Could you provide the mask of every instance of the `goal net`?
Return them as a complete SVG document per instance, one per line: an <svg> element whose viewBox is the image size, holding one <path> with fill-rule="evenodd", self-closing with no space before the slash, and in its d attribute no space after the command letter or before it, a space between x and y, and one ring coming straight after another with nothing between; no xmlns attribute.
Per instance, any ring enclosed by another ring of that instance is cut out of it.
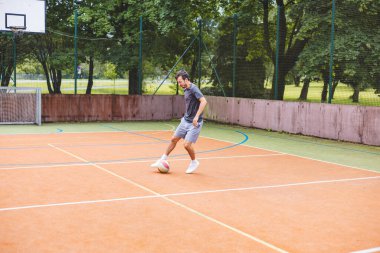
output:
<svg viewBox="0 0 380 253"><path fill-rule="evenodd" d="M0 87L0 124L36 124L41 125L41 88L35 88L13 87Z"/></svg>

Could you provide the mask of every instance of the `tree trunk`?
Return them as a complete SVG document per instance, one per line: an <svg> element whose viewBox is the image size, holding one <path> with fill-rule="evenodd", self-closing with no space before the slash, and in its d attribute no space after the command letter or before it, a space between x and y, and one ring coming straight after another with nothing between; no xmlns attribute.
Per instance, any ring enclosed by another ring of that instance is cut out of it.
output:
<svg viewBox="0 0 380 253"><path fill-rule="evenodd" d="M279 19L279 38L278 45L279 43L278 58L279 67L278 80L278 95L277 99L282 100L284 96L285 86L285 78L287 74L295 65L299 56L309 39L310 38L305 38L301 40L296 40L292 46L292 40L289 41L289 45L287 47L287 52L285 52L286 45L287 31L287 22L285 14L285 9L286 7L283 0L276 0L277 5L280 6ZM272 59L273 64L275 65L276 61L275 53L273 51L271 47L271 43L269 33L269 0L262 0L264 13L263 20L264 37L263 44L269 58ZM275 79L272 82L272 96L274 95Z"/></svg>
<svg viewBox="0 0 380 253"><path fill-rule="evenodd" d="M91 94L92 89L93 85L93 79L94 63L94 57L92 56L90 56L89 65L89 70L88 83L86 91L86 94Z"/></svg>
<svg viewBox="0 0 380 253"><path fill-rule="evenodd" d="M51 86L50 79L50 77L49 72L47 67L46 62L41 62L45 75L46 80L47 84L47 89L48 87L49 94L53 94L54 92Z"/></svg>
<svg viewBox="0 0 380 253"><path fill-rule="evenodd" d="M8 87L10 82L11 77L13 70L13 64L12 62L8 62L8 65L2 70L2 74L1 85L3 87Z"/></svg>
<svg viewBox="0 0 380 253"><path fill-rule="evenodd" d="M301 76L297 75L295 75L294 78L294 82L296 87L299 87L301 82Z"/></svg>
<svg viewBox="0 0 380 253"><path fill-rule="evenodd" d="M308 91L310 83L310 78L305 78L303 82L303 86L300 94L299 100L306 101L307 99Z"/></svg>
<svg viewBox="0 0 380 253"><path fill-rule="evenodd" d="M324 83L322 92L321 97L321 102L323 103L327 102L328 87L329 81L329 72L327 71L322 71L323 83Z"/></svg>
<svg viewBox="0 0 380 253"><path fill-rule="evenodd" d="M130 71L129 69L129 95L137 95L138 93L138 69L135 65Z"/></svg>
<svg viewBox="0 0 380 253"><path fill-rule="evenodd" d="M57 70L57 88L58 86L57 91L58 92L56 93L61 94L61 90L62 78L62 70Z"/></svg>
<svg viewBox="0 0 380 253"><path fill-rule="evenodd" d="M376 74L375 77L375 85L374 83L375 94L380 94L380 74Z"/></svg>
<svg viewBox="0 0 380 253"><path fill-rule="evenodd" d="M61 88L60 90L61 82L61 78L62 78L61 74L61 70L57 70L54 68L50 68L50 75L53 86L53 93L56 94L61 94Z"/></svg>
<svg viewBox="0 0 380 253"><path fill-rule="evenodd" d="M335 98L334 97L335 92L337 85L338 87L339 81L335 80L333 81L332 90L331 99Z"/></svg>
<svg viewBox="0 0 380 253"><path fill-rule="evenodd" d="M283 100L284 96L285 86L285 81L286 75L283 71L279 71L278 75L278 79L277 86L278 86L277 91L277 100ZM275 98L275 72L273 76L273 81L271 95L272 93L272 98Z"/></svg>
<svg viewBox="0 0 380 253"><path fill-rule="evenodd" d="M358 84L354 84L353 86L354 92L352 96L352 102L357 103L359 103L359 93L360 91L359 86Z"/></svg>

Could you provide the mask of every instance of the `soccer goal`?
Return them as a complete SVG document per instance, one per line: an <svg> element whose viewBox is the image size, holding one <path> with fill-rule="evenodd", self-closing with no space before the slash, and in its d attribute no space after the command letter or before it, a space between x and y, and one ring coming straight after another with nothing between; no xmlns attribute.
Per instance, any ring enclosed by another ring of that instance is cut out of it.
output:
<svg viewBox="0 0 380 253"><path fill-rule="evenodd" d="M12 87L0 87L0 124L34 124L41 125L41 88L34 88Z"/></svg>

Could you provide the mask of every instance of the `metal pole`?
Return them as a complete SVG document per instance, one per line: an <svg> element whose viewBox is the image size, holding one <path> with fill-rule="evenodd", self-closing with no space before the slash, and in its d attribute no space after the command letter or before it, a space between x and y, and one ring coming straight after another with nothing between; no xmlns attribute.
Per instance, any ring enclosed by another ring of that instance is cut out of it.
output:
<svg viewBox="0 0 380 253"><path fill-rule="evenodd" d="M16 52L16 35L14 31L13 36L13 60L14 76L14 87L16 87L16 65L17 67L16 60L17 59L16 55L17 57Z"/></svg>
<svg viewBox="0 0 380 253"><path fill-rule="evenodd" d="M328 103L331 103L332 97L332 83L333 67L333 63L334 45L334 36L335 28L334 30L335 16L335 0L332 0L332 10L331 29L330 48L330 54L329 73L329 92Z"/></svg>
<svg viewBox="0 0 380 253"><path fill-rule="evenodd" d="M278 81L279 63L279 45L280 27L280 14L281 6L278 5L277 8L277 15L276 34L276 57L275 70L275 74L274 93L274 99L277 100L278 96Z"/></svg>
<svg viewBox="0 0 380 253"><path fill-rule="evenodd" d="M232 79L233 93L233 97L237 96L236 95L236 49L237 45L236 45L237 27L237 14L234 14L233 17L234 22L233 39L233 74Z"/></svg>
<svg viewBox="0 0 380 253"><path fill-rule="evenodd" d="M176 66L181 60L190 48L194 42L198 37L195 37L190 44L186 49L179 59L177 61L169 72L166 76L162 81L153 94L154 96L156 93L162 85L172 72ZM177 90L178 88L178 82L177 84Z"/></svg>
<svg viewBox="0 0 380 253"><path fill-rule="evenodd" d="M139 65L138 82L138 94L141 95L142 95L142 16L140 16L140 26L139 43Z"/></svg>
<svg viewBox="0 0 380 253"><path fill-rule="evenodd" d="M78 62L77 41L77 34L78 16L77 9L76 0L73 1L74 7L74 23L75 27L74 36L74 93L77 94L77 66Z"/></svg>
<svg viewBox="0 0 380 253"><path fill-rule="evenodd" d="M198 84L199 88L201 88L201 84L202 68L201 58L202 54L202 19L200 18L198 18L199 36L199 42L198 59L198 79L199 77Z"/></svg>

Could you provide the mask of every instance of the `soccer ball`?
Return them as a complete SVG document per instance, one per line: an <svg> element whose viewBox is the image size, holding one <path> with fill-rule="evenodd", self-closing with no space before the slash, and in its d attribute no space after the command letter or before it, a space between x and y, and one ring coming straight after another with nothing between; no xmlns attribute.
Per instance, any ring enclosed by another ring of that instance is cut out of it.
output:
<svg viewBox="0 0 380 253"><path fill-rule="evenodd" d="M159 164L157 168L160 173L168 173L170 169L170 167L168 161L164 160L161 160L159 163Z"/></svg>

